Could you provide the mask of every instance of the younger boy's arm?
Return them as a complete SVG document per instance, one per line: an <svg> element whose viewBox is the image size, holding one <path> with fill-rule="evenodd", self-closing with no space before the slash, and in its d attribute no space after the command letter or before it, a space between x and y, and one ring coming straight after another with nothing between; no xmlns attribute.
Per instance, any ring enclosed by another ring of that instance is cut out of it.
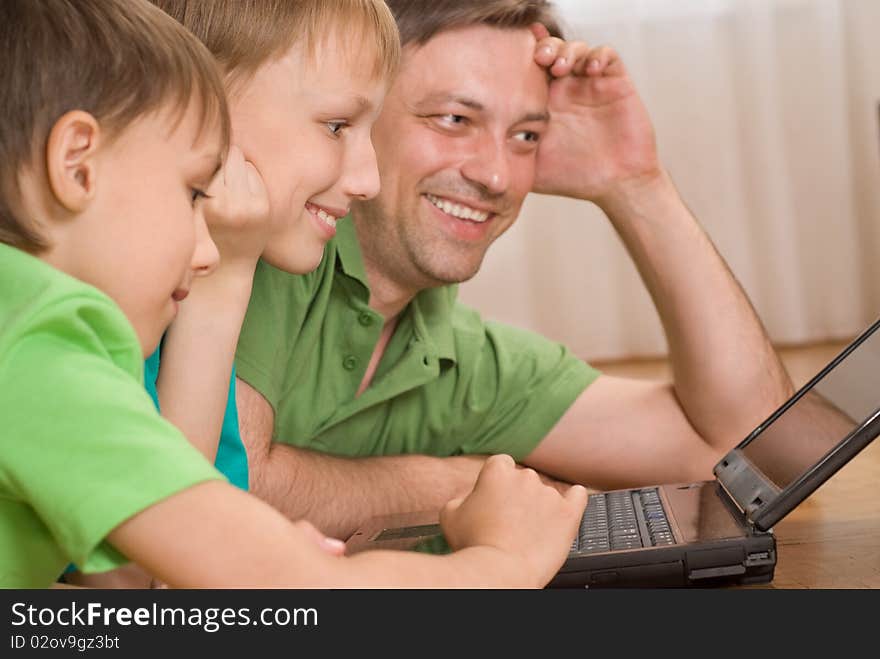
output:
<svg viewBox="0 0 880 659"><path fill-rule="evenodd" d="M197 485L158 503L118 526L107 538L118 549L171 587L268 586L292 587L542 587L553 577L566 556L586 503L586 490L574 485L563 494L541 482L535 471L518 469L510 457L501 455L488 459L473 491L466 498L450 502L440 515L445 535L455 553L441 556L402 552L364 552L351 557L333 555L333 541L326 541L307 521L293 524L270 506L227 484L216 481Z"/></svg>
<svg viewBox="0 0 880 659"><path fill-rule="evenodd" d="M260 175L233 145L221 172L209 190L209 197L203 207L212 237L220 252L220 265L210 276L197 278L189 295L181 302L179 314L169 329L163 342L160 368L157 386L162 414L179 428L190 441L211 461L215 459L227 399L235 348L250 295L255 266L265 244L268 227L268 200Z"/></svg>

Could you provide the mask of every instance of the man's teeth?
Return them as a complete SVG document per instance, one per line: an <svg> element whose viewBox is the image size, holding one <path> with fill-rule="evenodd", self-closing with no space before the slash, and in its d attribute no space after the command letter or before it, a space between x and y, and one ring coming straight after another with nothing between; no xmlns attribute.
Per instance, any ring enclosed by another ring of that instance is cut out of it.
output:
<svg viewBox="0 0 880 659"><path fill-rule="evenodd" d="M331 215L322 209L318 209L315 214L325 223L332 228L336 228L338 218Z"/></svg>
<svg viewBox="0 0 880 659"><path fill-rule="evenodd" d="M431 203L444 212L458 218L469 220L480 223L484 222L489 218L489 213L471 208L467 206L451 202L429 194L425 196Z"/></svg>

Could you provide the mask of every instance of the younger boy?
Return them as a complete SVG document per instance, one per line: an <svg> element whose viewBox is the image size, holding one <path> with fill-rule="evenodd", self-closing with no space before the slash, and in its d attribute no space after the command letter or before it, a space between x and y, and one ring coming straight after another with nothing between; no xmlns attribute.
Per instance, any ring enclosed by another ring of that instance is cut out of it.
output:
<svg viewBox="0 0 880 659"><path fill-rule="evenodd" d="M304 523L292 524L273 509L226 483L173 426L158 415L141 385L142 358L153 351L196 277L215 268L218 254L206 230L200 203L228 145L228 118L222 87L208 53L182 28L142 0L4 0L0 5L0 49L6 60L0 70L0 419L0 587L47 587L70 561L88 572L110 569L132 559L171 586L332 586L359 585L538 586L546 583L563 560L586 500L583 488L572 488L564 497L503 456L488 462L472 494L443 510L444 531L456 553L442 557L378 552L349 558L338 556L339 546Z"/></svg>

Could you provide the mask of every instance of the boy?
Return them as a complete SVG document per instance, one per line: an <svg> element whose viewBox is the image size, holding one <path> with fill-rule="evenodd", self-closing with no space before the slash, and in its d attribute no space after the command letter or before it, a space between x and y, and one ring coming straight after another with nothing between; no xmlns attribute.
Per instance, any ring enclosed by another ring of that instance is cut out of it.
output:
<svg viewBox="0 0 880 659"><path fill-rule="evenodd" d="M162 413L236 486L248 490L248 462L238 429L232 361L258 258L287 273L300 274L312 271L321 261L325 244L336 234L335 221L345 215L353 201L371 198L378 192L378 170L369 134L401 56L395 20L382 0L298 1L261 0L250 3L228 0L209 3L187 0L150 0L194 33L211 50L223 73L230 104L234 147L204 206L206 219L222 257L214 275L197 283L158 349L145 363L145 385ZM104 587L135 587L148 585L149 576L128 570L89 578L71 574L66 579L81 585Z"/></svg>
<svg viewBox="0 0 880 659"><path fill-rule="evenodd" d="M378 170L369 133L399 62L400 48L395 20L382 0L298 1L261 0L252 3L224 0L208 3L185 0L151 0L206 43L223 71L230 103L234 149L217 194L205 204L206 218L222 254L218 273L197 285L162 345L161 369L157 353L147 362L147 389L157 388L162 412L234 483L247 490L247 459L239 436L236 411L230 383L233 355L249 298L254 270L259 257L272 266L293 274L309 273L320 263L325 244L336 234L335 222L347 213L352 201L372 198L378 191Z"/></svg>
<svg viewBox="0 0 880 659"><path fill-rule="evenodd" d="M377 552L350 558L338 557L339 543L325 538L306 523L292 524L271 508L225 482L172 425L158 416L140 382L143 356L152 353L196 276L215 269L218 254L206 231L200 200L216 172L228 141L228 119L222 87L208 53L178 25L141 0L5 0L0 5L0 48L7 60L0 73L0 414L0 586L47 587L69 561L89 572L110 569L132 559L171 586L487 585L536 586L546 583L563 560L585 504L585 490L573 487L564 497L504 457L488 462L472 494L444 508L443 527L456 553L442 557Z"/></svg>

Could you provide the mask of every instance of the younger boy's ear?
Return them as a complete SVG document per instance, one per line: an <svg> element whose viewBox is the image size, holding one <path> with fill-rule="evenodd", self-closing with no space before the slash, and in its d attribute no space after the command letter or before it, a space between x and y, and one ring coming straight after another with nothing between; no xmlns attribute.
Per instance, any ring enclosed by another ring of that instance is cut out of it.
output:
<svg viewBox="0 0 880 659"><path fill-rule="evenodd" d="M96 184L97 154L100 138L100 130L97 120L87 112L76 110L65 114L55 123L50 132L46 149L46 163L49 186L58 202L70 212L82 212L94 197Z"/></svg>

